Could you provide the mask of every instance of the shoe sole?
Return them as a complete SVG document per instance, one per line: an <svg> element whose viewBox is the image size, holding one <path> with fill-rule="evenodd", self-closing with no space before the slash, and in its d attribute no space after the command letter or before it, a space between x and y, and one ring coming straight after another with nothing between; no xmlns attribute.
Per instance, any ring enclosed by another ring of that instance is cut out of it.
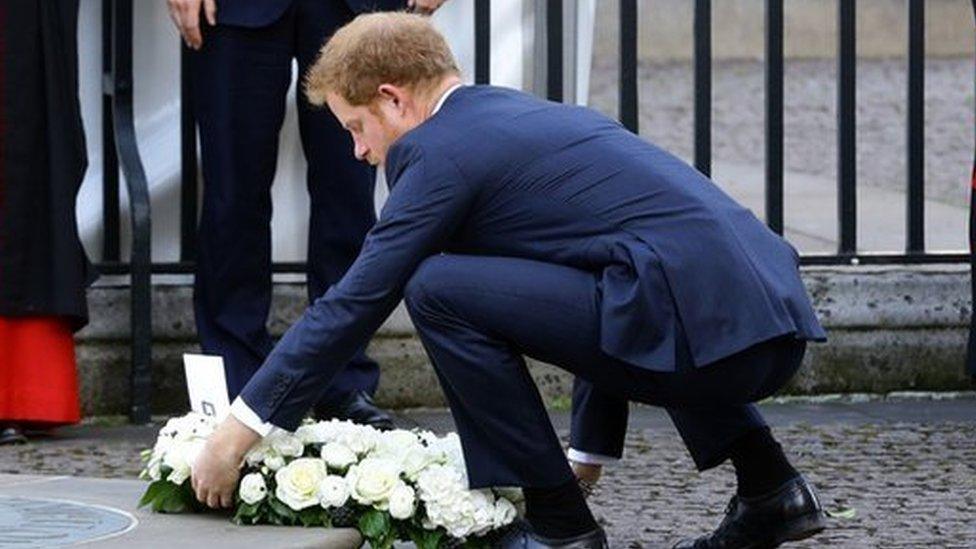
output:
<svg viewBox="0 0 976 549"><path fill-rule="evenodd" d="M755 549L771 549L779 546L786 542L803 540L814 536L822 532L826 527L826 518L823 513L819 512L802 516L786 524L785 532L772 540L754 546Z"/></svg>

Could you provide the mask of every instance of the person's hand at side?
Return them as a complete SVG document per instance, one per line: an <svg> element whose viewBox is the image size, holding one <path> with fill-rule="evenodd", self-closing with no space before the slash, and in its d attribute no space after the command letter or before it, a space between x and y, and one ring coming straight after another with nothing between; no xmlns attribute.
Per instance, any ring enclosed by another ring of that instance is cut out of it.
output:
<svg viewBox="0 0 976 549"><path fill-rule="evenodd" d="M408 0L408 7L414 11L425 14L430 14L437 10L447 0Z"/></svg>
<svg viewBox="0 0 976 549"><path fill-rule="evenodd" d="M188 47L199 50L203 43L203 38L200 24L201 22L200 12L203 11L207 22L212 26L216 25L216 15L217 9L216 0L167 0L170 16L183 38Z"/></svg>

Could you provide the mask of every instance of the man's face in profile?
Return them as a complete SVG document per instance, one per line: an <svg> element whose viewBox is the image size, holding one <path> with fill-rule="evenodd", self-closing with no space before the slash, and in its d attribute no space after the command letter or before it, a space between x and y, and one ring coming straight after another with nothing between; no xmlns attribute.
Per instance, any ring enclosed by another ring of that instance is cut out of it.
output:
<svg viewBox="0 0 976 549"><path fill-rule="evenodd" d="M398 109L391 105L387 105L391 99L384 97L378 97L369 104L354 106L336 93L327 93L327 104L342 125L352 136L354 143L354 155L358 160L365 161L374 166L384 165L389 146L403 133L397 130L397 124L390 118L398 115Z"/></svg>

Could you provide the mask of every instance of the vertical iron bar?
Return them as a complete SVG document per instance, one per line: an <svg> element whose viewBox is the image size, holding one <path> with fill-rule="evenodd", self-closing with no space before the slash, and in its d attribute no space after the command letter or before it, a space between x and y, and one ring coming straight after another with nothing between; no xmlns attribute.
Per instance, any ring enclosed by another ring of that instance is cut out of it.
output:
<svg viewBox="0 0 976 549"><path fill-rule="evenodd" d="M131 395L130 420L134 423L146 423L150 421L152 327L151 322L151 234L149 193L147 180L139 154L134 125L132 65L133 0L107 0L111 3L112 17L111 25L112 39L113 127L118 154L129 197L130 222L132 227L132 247L130 261L130 299L132 328L130 386Z"/></svg>
<svg viewBox="0 0 976 549"><path fill-rule="evenodd" d="M490 57L491 47L490 43L491 21L490 15L491 11L491 7L490 0L475 0L475 84L490 84Z"/></svg>
<svg viewBox="0 0 976 549"><path fill-rule="evenodd" d="M563 83L563 17L562 0L547 0L546 20L547 50L547 98L552 101L562 102L564 96Z"/></svg>
<svg viewBox="0 0 976 549"><path fill-rule="evenodd" d="M193 90L192 73L189 67L189 48L181 43L181 63L180 67L181 87L181 216L180 255L181 261L194 261L196 256L198 182L196 124L193 111Z"/></svg>
<svg viewBox="0 0 976 549"><path fill-rule="evenodd" d="M102 262L117 262L120 258L120 250L119 227L120 227L118 161L112 124L113 116L111 91L113 86L111 69L112 59L112 20L111 5L108 0L103 0L102 7L102 144L103 151L102 166L103 229Z"/></svg>
<svg viewBox="0 0 976 549"><path fill-rule="evenodd" d="M782 235L784 230L783 208L784 194L783 190L784 180L783 144L784 134L783 112L784 106L784 66L783 33L784 11L783 0L766 0L765 31L766 69L765 73L766 101L765 123L766 127L765 157L766 161L765 215L768 226L776 233Z"/></svg>
<svg viewBox="0 0 976 549"><path fill-rule="evenodd" d="M619 101L619 117L622 124L632 132L637 133L639 129L638 106L637 57L637 41L638 27L637 4L636 0L620 0L620 18L619 25L620 35L619 46L620 50Z"/></svg>
<svg viewBox="0 0 976 549"><path fill-rule="evenodd" d="M710 175L711 165L711 103L712 99L711 72L711 0L695 0L694 22L695 104L694 112L695 122L695 167L705 175Z"/></svg>
<svg viewBox="0 0 976 549"><path fill-rule="evenodd" d="M857 249L856 226L857 207L856 200L856 91L855 83L856 73L856 0L838 0L839 57L838 62L837 113L838 125L838 176L839 254L844 255L854 255Z"/></svg>
<svg viewBox="0 0 976 549"><path fill-rule="evenodd" d="M924 235L924 223L924 41L925 37L924 0L908 0L908 28L907 133L906 137L907 177L907 228L906 249L907 253L923 253L925 248Z"/></svg>

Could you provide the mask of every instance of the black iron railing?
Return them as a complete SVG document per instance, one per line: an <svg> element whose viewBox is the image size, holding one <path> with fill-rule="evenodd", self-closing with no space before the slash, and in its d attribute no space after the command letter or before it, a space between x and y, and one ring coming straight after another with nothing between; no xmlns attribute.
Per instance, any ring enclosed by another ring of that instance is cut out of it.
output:
<svg viewBox="0 0 976 549"><path fill-rule="evenodd" d="M99 269L106 274L132 274L133 353L131 414L134 421L148 420L150 346L151 342L149 273L193 273L196 234L198 175L196 131L191 108L192 83L185 68L185 47L181 67L182 86L181 139L182 168L180 261L173 263L151 263L149 243L150 220L147 185L136 147L132 114L132 0L103 0L105 59L104 134L104 254ZM835 254L802 255L803 265L960 263L970 261L970 253L938 253L927 251L924 244L924 0L906 0L908 20L907 95L907 245L903 253L866 253L857 249L856 158L856 0L837 0L838 16L837 157L839 241ZM781 235L784 229L784 133L783 129L784 31L784 0L765 0L765 217L771 229ZM693 20L695 97L694 104L694 166L707 175L711 169L712 60L711 55L712 0L695 0ZM620 0L619 41L619 120L631 131L638 132L637 38L639 25L637 0ZM563 0L546 0L546 96L553 101L563 101ZM475 82L490 82L490 0L475 0ZM133 229L133 249L129 262L120 262L118 170L120 162L128 188ZM275 263L274 272L305 272L303 262Z"/></svg>

